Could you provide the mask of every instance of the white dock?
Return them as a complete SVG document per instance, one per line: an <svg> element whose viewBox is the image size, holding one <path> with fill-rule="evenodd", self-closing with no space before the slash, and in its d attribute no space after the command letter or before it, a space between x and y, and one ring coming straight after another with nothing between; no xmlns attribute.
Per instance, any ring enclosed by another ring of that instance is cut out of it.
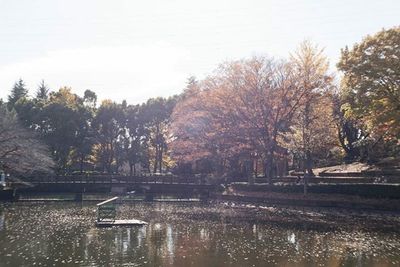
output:
<svg viewBox="0 0 400 267"><path fill-rule="evenodd" d="M138 226L147 225L147 222L135 219L119 220L115 219L116 215L116 201L119 197L114 197L110 199L109 199L97 204L97 215L96 226L98 227L102 227L125 226Z"/></svg>
<svg viewBox="0 0 400 267"><path fill-rule="evenodd" d="M139 220L133 219L129 219L127 220L123 220L105 221L98 221L96 222L96 226L101 227L105 227L122 226L140 226L147 225L147 222L146 222Z"/></svg>

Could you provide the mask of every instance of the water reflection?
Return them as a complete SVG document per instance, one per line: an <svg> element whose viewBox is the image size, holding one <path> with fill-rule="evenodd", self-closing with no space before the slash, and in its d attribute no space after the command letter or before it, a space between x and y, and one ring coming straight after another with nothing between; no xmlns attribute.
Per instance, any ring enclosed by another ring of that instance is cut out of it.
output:
<svg viewBox="0 0 400 267"><path fill-rule="evenodd" d="M198 204L143 204L125 205L120 208L120 216L128 218L133 214L149 221L149 225L143 227L121 228L97 228L93 226L95 212L92 206L69 204L26 204L17 203L2 207L0 213L0 266L58 265L62 264L74 266L200 266L289 266L399 266L400 237L389 233L364 232L328 231L322 232L284 228L261 223L225 222L223 209L219 206L202 206ZM219 215L215 216L217 210Z"/></svg>
<svg viewBox="0 0 400 267"><path fill-rule="evenodd" d="M0 231L1 231L5 229L5 215L0 209Z"/></svg>

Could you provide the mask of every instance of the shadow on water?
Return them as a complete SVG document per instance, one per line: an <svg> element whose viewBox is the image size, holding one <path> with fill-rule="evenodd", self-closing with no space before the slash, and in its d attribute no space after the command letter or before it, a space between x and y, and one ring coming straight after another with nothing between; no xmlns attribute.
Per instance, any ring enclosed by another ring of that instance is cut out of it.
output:
<svg viewBox="0 0 400 267"><path fill-rule="evenodd" d="M0 204L0 266L30 266L35 265L50 266L54 265L79 266L238 266L400 266L400 235L390 232L367 231L358 227L318 231L308 228L285 226L254 220L251 218L266 216L269 208L239 207L224 203L153 203L135 202L124 204L119 207L118 213L121 218L136 218L148 221L149 225L143 227L97 228L93 224L96 217L94 205L89 203L57 202L26 202L16 203ZM296 212L285 209L277 209L274 213ZM319 216L310 210L308 216ZM289 218L283 214L285 221Z"/></svg>

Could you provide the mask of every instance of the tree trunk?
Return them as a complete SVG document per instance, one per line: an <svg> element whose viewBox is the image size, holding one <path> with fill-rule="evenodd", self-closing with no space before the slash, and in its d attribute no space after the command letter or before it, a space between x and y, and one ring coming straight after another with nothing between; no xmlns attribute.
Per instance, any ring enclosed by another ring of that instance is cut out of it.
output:
<svg viewBox="0 0 400 267"><path fill-rule="evenodd" d="M304 193L304 195L307 195L308 185L308 174L307 174L305 169L303 170L304 172L304 176L303 181L304 189L303 187Z"/></svg>
<svg viewBox="0 0 400 267"><path fill-rule="evenodd" d="M159 172L162 173L162 163L163 151L163 147L161 146L159 153Z"/></svg>
<svg viewBox="0 0 400 267"><path fill-rule="evenodd" d="M110 152L109 159L108 168L109 173L112 173L112 162L114 157L113 153L114 151L114 147L112 141L110 144Z"/></svg>
<svg viewBox="0 0 400 267"><path fill-rule="evenodd" d="M158 148L156 144L156 148L154 160L153 173L156 173L157 172L158 162Z"/></svg>
<svg viewBox="0 0 400 267"><path fill-rule="evenodd" d="M314 176L313 169L312 171L313 165L313 161L311 153L308 151L306 154L306 160L305 164L307 172L309 175L310 176Z"/></svg>
<svg viewBox="0 0 400 267"><path fill-rule="evenodd" d="M83 171L83 165L84 157L85 156L81 155L80 160L80 172L82 175Z"/></svg>
<svg viewBox="0 0 400 267"><path fill-rule="evenodd" d="M308 181L309 177L315 176L314 175L312 168L313 163L312 156L310 151L307 151L305 155L304 172L304 195L308 194L307 193Z"/></svg>
<svg viewBox="0 0 400 267"><path fill-rule="evenodd" d="M133 164L131 163L129 164L130 168L130 176L134 175L133 174Z"/></svg>
<svg viewBox="0 0 400 267"><path fill-rule="evenodd" d="M258 160L256 157L255 161L254 172L254 177L257 178L258 172Z"/></svg>
<svg viewBox="0 0 400 267"><path fill-rule="evenodd" d="M269 152L267 152L265 163L265 168L264 166L265 174L265 175L267 179L269 184L272 185L273 183L273 154Z"/></svg>

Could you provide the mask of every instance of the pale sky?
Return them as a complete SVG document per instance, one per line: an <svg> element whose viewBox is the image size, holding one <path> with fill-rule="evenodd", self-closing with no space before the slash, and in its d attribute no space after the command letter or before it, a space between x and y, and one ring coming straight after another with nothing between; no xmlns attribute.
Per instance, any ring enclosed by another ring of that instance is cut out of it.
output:
<svg viewBox="0 0 400 267"><path fill-rule="evenodd" d="M95 91L100 99L107 98L118 101L125 99L132 104L143 102L151 97L173 95L182 91L189 76L194 75L200 79L212 72L222 61L243 58L264 54L278 58L287 57L303 39L310 39L324 48L334 70L342 47L351 46L368 34L372 34L382 29L400 25L400 0L253 0L230 1L208 0L161 0L157 1L109 0L0 0L0 97L5 99L15 81L22 77L33 95L42 78L53 91L63 86L72 87L73 91L81 95L86 88Z"/></svg>

